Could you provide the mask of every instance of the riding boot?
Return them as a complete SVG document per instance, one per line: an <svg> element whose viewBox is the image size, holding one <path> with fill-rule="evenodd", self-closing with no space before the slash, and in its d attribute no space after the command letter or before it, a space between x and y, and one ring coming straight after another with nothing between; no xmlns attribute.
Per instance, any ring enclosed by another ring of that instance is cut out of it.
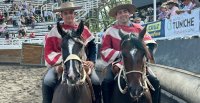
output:
<svg viewBox="0 0 200 103"><path fill-rule="evenodd" d="M101 100L101 86L99 85L93 85L93 88L95 96L95 101L92 103L102 103Z"/></svg>
<svg viewBox="0 0 200 103"><path fill-rule="evenodd" d="M111 99L113 91L113 83L112 82L104 81L102 83L102 91L103 99L103 103L111 103Z"/></svg>
<svg viewBox="0 0 200 103"><path fill-rule="evenodd" d="M149 80L153 87L154 87L155 91L154 91L150 89L151 94L153 103L160 103L161 87L160 86L159 80L155 77L151 75L149 75L147 76Z"/></svg>
<svg viewBox="0 0 200 103"><path fill-rule="evenodd" d="M50 88L49 86L44 84L44 82L42 82L42 93L43 97L42 95L43 99L43 103L52 103L53 95L54 90L51 86Z"/></svg>

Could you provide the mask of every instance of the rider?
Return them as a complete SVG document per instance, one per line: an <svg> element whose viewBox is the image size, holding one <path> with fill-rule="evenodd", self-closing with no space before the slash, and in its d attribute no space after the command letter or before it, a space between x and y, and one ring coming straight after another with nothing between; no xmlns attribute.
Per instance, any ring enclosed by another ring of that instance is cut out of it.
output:
<svg viewBox="0 0 200 103"><path fill-rule="evenodd" d="M61 44L61 35L58 33L57 26L54 26L49 33L49 34L46 35L45 52L45 62L48 68L48 71L44 77L44 79L42 85L43 103L51 103L53 96L54 89L58 81L57 76L57 75L62 73L63 69L63 68L60 64L62 63ZM83 37L84 41L84 42L87 46L86 45L86 50L88 50L87 57L87 61L82 62L84 63L83 65L92 69L92 71L91 75L90 75L94 91L96 100L96 101L92 103L100 103L101 97L100 93L101 95L100 89L101 91L99 78L97 75L94 69L91 68L94 68L96 57L96 45L94 41L94 37L87 27L85 25L83 32L81 36ZM75 13L74 11L81 8L81 7L76 6L72 3L74 2L64 2L66 3L62 3L60 8L58 9L54 9L54 12L61 12L61 16L64 22L65 23L61 23L61 26L63 30L68 30L77 29L78 27L77 23L75 21Z"/></svg>
<svg viewBox="0 0 200 103"><path fill-rule="evenodd" d="M142 26L140 24L136 24L132 23L131 22L129 19L130 15L134 13L135 11L135 6L131 4L118 4L118 5L111 9L110 8L109 15L110 16L116 19L116 21L114 25L107 29L103 37L101 51L100 49L102 59L103 59L104 64L106 64L107 68L107 72L105 77L102 83L102 89L103 99L104 103L110 103L111 97L113 90L114 78L115 74L119 72L119 67L122 66L121 63L116 63L117 60L119 60L121 52L120 49L120 43L121 39L118 33L118 32L120 28L123 32L124 33L130 33L130 32L136 35L138 35L141 30L142 30ZM152 95L153 103L159 103L160 93L160 87L159 82L157 78L151 75L149 75L148 78L152 84L155 89L156 90L152 92ZM154 50L150 48L154 48L157 45L155 41L152 39L150 35L146 33L144 39L145 42L148 47L152 50Z"/></svg>

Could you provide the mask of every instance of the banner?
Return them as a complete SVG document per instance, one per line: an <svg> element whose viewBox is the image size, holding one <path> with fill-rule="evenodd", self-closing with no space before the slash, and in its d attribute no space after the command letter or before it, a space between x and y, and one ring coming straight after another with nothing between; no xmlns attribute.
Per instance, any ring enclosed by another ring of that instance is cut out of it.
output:
<svg viewBox="0 0 200 103"><path fill-rule="evenodd" d="M147 31L153 38L160 37L164 37L165 36L164 33L164 29L161 28L165 25L162 24L165 22L160 21L156 21L158 22L155 22L147 24Z"/></svg>
<svg viewBox="0 0 200 103"><path fill-rule="evenodd" d="M168 37L180 37L188 35L192 35L199 34L200 32L200 28L199 30L200 25L199 24L200 18L199 14L200 16L200 9L196 9L192 10L191 14L190 14L186 12L182 14L173 16L169 19L165 19L165 36Z"/></svg>

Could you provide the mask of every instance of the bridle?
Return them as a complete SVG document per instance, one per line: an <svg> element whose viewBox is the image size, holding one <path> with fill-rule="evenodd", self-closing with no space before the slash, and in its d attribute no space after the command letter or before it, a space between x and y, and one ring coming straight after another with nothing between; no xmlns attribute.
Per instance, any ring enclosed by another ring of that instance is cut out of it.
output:
<svg viewBox="0 0 200 103"><path fill-rule="evenodd" d="M77 84L69 84L67 80L67 82L65 81L66 79L64 77L64 73L62 73L62 78L61 83L67 83L67 84L72 86L77 85L83 85L81 84L85 83L87 75L85 69L83 67L83 62L86 58L83 56L82 55L82 59L76 54L70 54L70 56L69 54L65 60L62 61L64 61L62 65L64 66L65 63L71 60L76 60L81 63L83 72L83 76L82 79L81 79L77 82L75 83ZM85 45L81 40L78 40L70 36L68 37L75 42L82 44L83 46L81 49L82 53L84 51Z"/></svg>
<svg viewBox="0 0 200 103"><path fill-rule="evenodd" d="M75 54L71 54L65 59L64 63L65 63L71 60L76 60L80 62L82 66L83 64L83 63L79 56L78 56ZM80 80L75 84L69 84L72 85L81 85L85 82L86 78L86 72L84 68L83 71L83 78ZM64 72L62 75L62 82L60 83L64 83L65 82L64 79L65 81L64 76ZM67 84L69 85L68 81Z"/></svg>
<svg viewBox="0 0 200 103"><path fill-rule="evenodd" d="M142 79L143 81L141 87L142 85L143 91L139 94L141 95L134 96L130 93L131 98L135 99L133 100L138 100L144 93L148 91L147 81L148 81L146 74L146 68L145 70L146 66L145 64L143 67L144 68L142 73L142 71L134 70L133 70L126 72L124 68L120 68L120 70L117 78L118 84L119 89L122 94L126 94L127 92L128 86L127 77L125 77L129 74L133 73L137 73L142 75ZM121 84L120 81L120 77L123 77L125 79L126 83L126 86L123 90L122 88L120 84Z"/></svg>

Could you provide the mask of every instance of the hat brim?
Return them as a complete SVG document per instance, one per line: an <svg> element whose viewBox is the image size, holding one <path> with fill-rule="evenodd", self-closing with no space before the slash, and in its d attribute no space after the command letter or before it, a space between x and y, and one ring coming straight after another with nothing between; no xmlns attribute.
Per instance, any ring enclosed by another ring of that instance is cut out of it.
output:
<svg viewBox="0 0 200 103"><path fill-rule="evenodd" d="M108 16L115 17L116 15L118 10L127 9L131 15L132 14L135 12L136 8L133 4L121 4L123 5L119 5L111 9L108 14L110 15Z"/></svg>
<svg viewBox="0 0 200 103"><path fill-rule="evenodd" d="M165 5L175 4L179 4L174 2L170 1L172 2L169 2Z"/></svg>
<svg viewBox="0 0 200 103"><path fill-rule="evenodd" d="M76 6L78 7L71 7L61 8L57 8L53 10L54 14L56 12L61 12L67 10L77 10L83 8L80 6Z"/></svg>

